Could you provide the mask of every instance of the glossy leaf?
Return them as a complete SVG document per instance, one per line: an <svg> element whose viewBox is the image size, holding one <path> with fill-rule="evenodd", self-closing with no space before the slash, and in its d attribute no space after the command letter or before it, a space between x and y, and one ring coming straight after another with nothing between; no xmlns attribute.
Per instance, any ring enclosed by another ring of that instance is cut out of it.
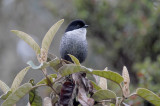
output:
<svg viewBox="0 0 160 106"><path fill-rule="evenodd" d="M95 92L92 97L95 101L107 100L108 99L116 98L116 94L114 92L110 90L100 90L96 92Z"/></svg>
<svg viewBox="0 0 160 106"><path fill-rule="evenodd" d="M40 49L39 45L34 41L36 40L32 40L34 39L29 35L21 31L15 30L11 30L11 32L15 33L15 34L27 43L27 44L31 46L36 53L36 54L40 54Z"/></svg>
<svg viewBox="0 0 160 106"><path fill-rule="evenodd" d="M74 56L70 54L68 54L72 60L76 65L80 65L80 63L78 59Z"/></svg>
<svg viewBox="0 0 160 106"><path fill-rule="evenodd" d="M66 76L74 73L81 72L91 73L92 70L87 69L86 67L74 64L65 64L65 65L60 68L59 68L58 72L63 76Z"/></svg>
<svg viewBox="0 0 160 106"><path fill-rule="evenodd" d="M47 53L48 51L48 50L52 41L54 37L54 36L63 22L64 22L64 19L61 19L61 20L54 24L49 30L44 37L42 41L42 49L46 51Z"/></svg>
<svg viewBox="0 0 160 106"><path fill-rule="evenodd" d="M115 72L109 71L93 70L92 73L93 74L98 76L103 77L107 79L115 82L119 84L122 82L123 82L123 77L119 74Z"/></svg>
<svg viewBox="0 0 160 106"><path fill-rule="evenodd" d="M14 106L12 105L16 104L16 102L17 102L31 90L32 86L30 83L26 83L21 86L7 98L2 104L2 106Z"/></svg>
<svg viewBox="0 0 160 106"><path fill-rule="evenodd" d="M5 93L9 91L10 89L4 82L0 80L0 89Z"/></svg>
<svg viewBox="0 0 160 106"><path fill-rule="evenodd" d="M14 92L20 85L24 77L30 68L30 66L29 66L25 68L18 73L13 82L11 87L11 91Z"/></svg>
<svg viewBox="0 0 160 106"><path fill-rule="evenodd" d="M159 106L160 104L160 96L159 98L156 94L149 90L144 88L138 88L136 91L137 95L143 98L153 104L157 106Z"/></svg>
<svg viewBox="0 0 160 106"><path fill-rule="evenodd" d="M2 97L0 97L2 100L6 100L8 97L12 92L13 91L9 91L4 94L0 96Z"/></svg>
<svg viewBox="0 0 160 106"><path fill-rule="evenodd" d="M92 84L94 89L98 90L102 89L102 88L98 86L95 82L91 81L90 81Z"/></svg>

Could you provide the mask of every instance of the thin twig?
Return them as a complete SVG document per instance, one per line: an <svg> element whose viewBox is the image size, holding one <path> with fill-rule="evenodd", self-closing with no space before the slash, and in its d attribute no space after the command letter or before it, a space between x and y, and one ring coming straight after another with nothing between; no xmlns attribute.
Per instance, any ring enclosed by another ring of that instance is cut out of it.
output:
<svg viewBox="0 0 160 106"><path fill-rule="evenodd" d="M51 84L54 84L63 78L64 77L61 77L57 79Z"/></svg>
<svg viewBox="0 0 160 106"><path fill-rule="evenodd" d="M135 93L130 94L127 98L131 98L129 97L136 95L137 97L137 94Z"/></svg>
<svg viewBox="0 0 160 106"><path fill-rule="evenodd" d="M41 85L37 85L33 86L31 90L36 88L39 87L44 86L48 86L45 84L39 84Z"/></svg>
<svg viewBox="0 0 160 106"><path fill-rule="evenodd" d="M48 77L46 68L42 69L42 71L47 80L47 84L53 91L55 93L58 95L57 91L53 88L53 85L51 81Z"/></svg>
<svg viewBox="0 0 160 106"><path fill-rule="evenodd" d="M61 61L66 63L69 64L74 64L72 62L62 59L61 60Z"/></svg>

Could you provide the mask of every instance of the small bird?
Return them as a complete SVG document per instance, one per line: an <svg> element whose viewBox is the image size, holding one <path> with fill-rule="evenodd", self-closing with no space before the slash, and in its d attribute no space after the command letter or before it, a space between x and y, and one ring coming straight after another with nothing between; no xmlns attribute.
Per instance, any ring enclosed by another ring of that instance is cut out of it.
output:
<svg viewBox="0 0 160 106"><path fill-rule="evenodd" d="M81 63L86 59L88 51L88 46L86 38L86 34L87 32L86 28L88 27L83 20L75 20L71 22L68 26L65 31L65 33L62 37L60 45L60 52L61 58L66 60L72 62L71 58L67 55L70 54L76 57L80 62Z"/></svg>

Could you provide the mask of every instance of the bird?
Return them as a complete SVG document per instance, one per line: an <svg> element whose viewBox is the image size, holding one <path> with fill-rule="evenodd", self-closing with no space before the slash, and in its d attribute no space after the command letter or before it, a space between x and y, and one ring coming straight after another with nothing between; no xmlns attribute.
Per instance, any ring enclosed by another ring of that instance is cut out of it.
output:
<svg viewBox="0 0 160 106"><path fill-rule="evenodd" d="M88 52L88 45L86 37L87 29L88 25L82 20L78 19L77 20L73 20L68 26L65 31L64 35L62 37L60 44L60 52L61 58L68 61L73 62L68 54L70 54L74 56L78 59L80 63L84 62L87 56Z"/></svg>

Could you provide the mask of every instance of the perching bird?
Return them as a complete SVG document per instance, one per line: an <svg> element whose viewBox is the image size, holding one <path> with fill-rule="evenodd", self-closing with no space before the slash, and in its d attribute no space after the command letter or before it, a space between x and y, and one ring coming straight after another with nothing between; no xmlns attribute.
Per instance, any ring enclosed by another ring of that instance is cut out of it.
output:
<svg viewBox="0 0 160 106"><path fill-rule="evenodd" d="M71 22L68 26L66 30L64 35L62 37L60 45L60 52L61 58L66 60L72 62L71 58L67 55L70 54L76 57L80 62L81 63L86 59L88 51L88 46L87 42L86 37L87 30L85 29L89 26L87 25L86 25L84 21L80 20L75 20Z"/></svg>

